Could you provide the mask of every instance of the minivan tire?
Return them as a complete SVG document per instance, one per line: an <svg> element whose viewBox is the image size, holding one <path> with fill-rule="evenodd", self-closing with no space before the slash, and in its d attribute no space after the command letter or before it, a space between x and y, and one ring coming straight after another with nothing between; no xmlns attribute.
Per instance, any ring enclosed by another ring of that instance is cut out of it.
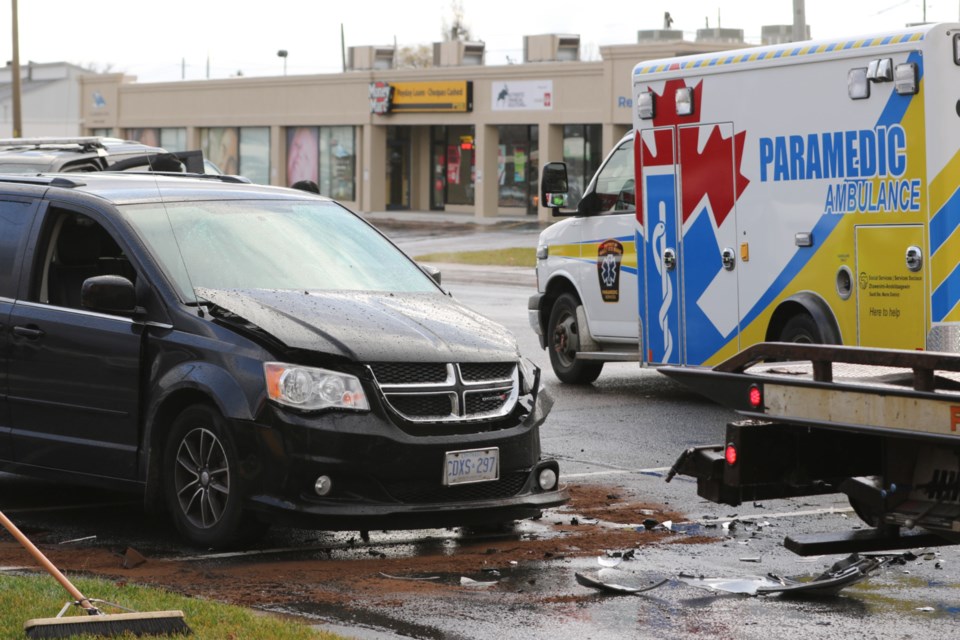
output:
<svg viewBox="0 0 960 640"><path fill-rule="evenodd" d="M163 483L167 506L178 531L191 542L204 547L225 548L259 537L267 528L243 512L236 452L224 419L217 410L207 405L198 404L189 407L180 413L174 421L165 447L163 461Z"/></svg>

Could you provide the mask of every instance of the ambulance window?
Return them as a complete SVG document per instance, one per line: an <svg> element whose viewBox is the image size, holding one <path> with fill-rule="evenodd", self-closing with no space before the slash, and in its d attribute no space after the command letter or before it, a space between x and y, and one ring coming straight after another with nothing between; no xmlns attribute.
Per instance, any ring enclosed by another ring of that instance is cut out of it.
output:
<svg viewBox="0 0 960 640"><path fill-rule="evenodd" d="M635 191L633 149L633 140L628 140L619 146L610 157L597 176L594 190L600 203L599 213L604 214L633 212L635 208Z"/></svg>

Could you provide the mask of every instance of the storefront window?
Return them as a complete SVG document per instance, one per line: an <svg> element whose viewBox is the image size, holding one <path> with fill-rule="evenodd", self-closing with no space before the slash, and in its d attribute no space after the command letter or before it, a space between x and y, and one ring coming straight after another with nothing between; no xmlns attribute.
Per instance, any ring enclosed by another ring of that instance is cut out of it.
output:
<svg viewBox="0 0 960 640"><path fill-rule="evenodd" d="M301 180L310 180L317 183L321 194L331 197L337 200L352 201L356 199L355 178L355 129L349 126L336 127L291 127L286 129L287 141L287 164L286 181L289 186Z"/></svg>
<svg viewBox="0 0 960 640"><path fill-rule="evenodd" d="M205 157L216 165L224 174L238 174L250 179L253 183L269 184L270 131L268 127L218 127L200 129L201 148Z"/></svg>
<svg viewBox="0 0 960 640"><path fill-rule="evenodd" d="M132 128L124 130L126 139L137 141L145 145L161 147L168 151L186 151L186 129L181 127L175 128Z"/></svg>
<svg viewBox="0 0 960 640"><path fill-rule="evenodd" d="M253 183L262 184L269 184L270 132L269 127L242 127L240 131L240 174L250 179Z"/></svg>
<svg viewBox="0 0 960 640"><path fill-rule="evenodd" d="M446 148L446 203L453 205L474 205L475 177L474 126L451 126L447 127L445 144Z"/></svg>
<svg viewBox="0 0 960 640"><path fill-rule="evenodd" d="M567 165L568 173L569 194L568 207L575 208L579 202L586 187L595 173L603 159L602 140L602 129L600 125L564 125L563 160Z"/></svg>
<svg viewBox="0 0 960 640"><path fill-rule="evenodd" d="M99 137L113 137L113 132L112 128L95 128L91 130L91 135Z"/></svg>
<svg viewBox="0 0 960 640"><path fill-rule="evenodd" d="M321 194L327 195L337 200L352 201L356 199L355 190L355 164L356 166L354 128L347 126L321 127L319 144L320 154L320 179L319 183Z"/></svg>
<svg viewBox="0 0 960 640"><path fill-rule="evenodd" d="M178 151L187 151L186 128L180 127L174 128L160 128L160 146L169 151L175 152Z"/></svg>
<svg viewBox="0 0 960 640"><path fill-rule="evenodd" d="M499 207L514 207L536 212L538 176L538 126L515 125L499 127L498 170L499 197L498 201Z"/></svg>
<svg viewBox="0 0 960 640"><path fill-rule="evenodd" d="M308 180L319 183L319 127L288 127L286 131L287 137L286 183L290 185L303 180Z"/></svg>
<svg viewBox="0 0 960 640"><path fill-rule="evenodd" d="M129 140L137 141L145 145L157 147L161 146L160 143L160 128L131 128L126 130L125 137Z"/></svg>

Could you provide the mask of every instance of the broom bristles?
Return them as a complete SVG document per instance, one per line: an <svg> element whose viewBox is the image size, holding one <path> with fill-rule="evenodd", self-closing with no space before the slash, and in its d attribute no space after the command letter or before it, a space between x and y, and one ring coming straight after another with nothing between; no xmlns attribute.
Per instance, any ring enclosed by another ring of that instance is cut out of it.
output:
<svg viewBox="0 0 960 640"><path fill-rule="evenodd" d="M23 626L28 638L66 638L81 634L97 635L109 637L127 634L135 636L171 635L189 635L191 631L184 618L184 612L178 610L152 612L74 616L54 618L44 618L28 620Z"/></svg>

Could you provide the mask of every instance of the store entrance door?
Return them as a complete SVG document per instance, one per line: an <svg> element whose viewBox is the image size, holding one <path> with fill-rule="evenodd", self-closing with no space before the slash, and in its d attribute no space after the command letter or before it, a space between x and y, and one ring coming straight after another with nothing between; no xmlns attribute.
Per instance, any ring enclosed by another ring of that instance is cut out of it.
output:
<svg viewBox="0 0 960 640"><path fill-rule="evenodd" d="M409 127L390 126L387 133L387 157L386 174L387 195L386 209L391 210L405 210L410 208L411 180L411 131Z"/></svg>

